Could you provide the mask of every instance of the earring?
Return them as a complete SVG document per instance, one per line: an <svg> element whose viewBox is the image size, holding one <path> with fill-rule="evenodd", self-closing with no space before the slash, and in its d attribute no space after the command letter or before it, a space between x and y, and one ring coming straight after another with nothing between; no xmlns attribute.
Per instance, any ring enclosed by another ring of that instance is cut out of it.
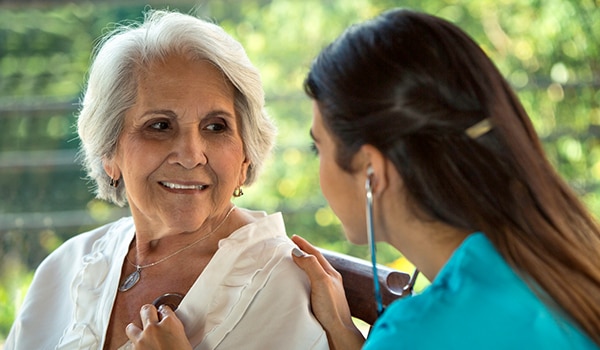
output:
<svg viewBox="0 0 600 350"><path fill-rule="evenodd" d="M379 282L376 258L376 252L374 231L373 222L373 205L372 182L372 178L374 174L374 171L371 165L368 166L365 185L366 195L366 222L369 248L371 257L373 278L375 299L376 301L376 306L377 316L380 316L383 312L383 306Z"/></svg>
<svg viewBox="0 0 600 350"><path fill-rule="evenodd" d="M242 196L244 194L242 188L240 187L238 187L234 190L233 195L233 196L237 198Z"/></svg>
<svg viewBox="0 0 600 350"><path fill-rule="evenodd" d="M115 179L111 178L109 182L109 186L116 188L118 187L119 183L119 179Z"/></svg>

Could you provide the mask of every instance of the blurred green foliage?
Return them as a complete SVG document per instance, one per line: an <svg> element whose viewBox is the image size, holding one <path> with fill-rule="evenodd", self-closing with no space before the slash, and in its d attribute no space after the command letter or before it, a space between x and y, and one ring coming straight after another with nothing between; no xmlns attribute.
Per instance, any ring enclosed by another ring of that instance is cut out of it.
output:
<svg viewBox="0 0 600 350"><path fill-rule="evenodd" d="M298 234L323 247L365 258L369 255L366 248L351 245L345 240L339 223L320 194L317 159L310 153L308 132L311 121L311 105L302 90L302 83L311 60L319 50L352 23L372 17L386 9L400 6L422 10L451 20L471 34L489 54L517 91L533 120L551 160L596 215L600 212L600 147L598 143L600 127L600 26L598 4L596 0L405 0L401 1L383 0L297 0L206 0L194 5L187 1L170 1L168 7L186 12L193 10L221 25L242 43L261 72L266 89L267 107L279 126L278 146L258 183L245 190L245 196L235 201L237 205L270 212L283 211L289 234ZM141 19L146 1L107 1L88 2L0 3L0 191L0 345L6 335L35 268L46 255L71 236L128 213L94 199L74 158L78 142L72 125L93 46L99 36L116 21ZM400 255L388 246L378 245L378 256L382 262L391 263ZM164 8L166 4L150 1L151 7Z"/></svg>

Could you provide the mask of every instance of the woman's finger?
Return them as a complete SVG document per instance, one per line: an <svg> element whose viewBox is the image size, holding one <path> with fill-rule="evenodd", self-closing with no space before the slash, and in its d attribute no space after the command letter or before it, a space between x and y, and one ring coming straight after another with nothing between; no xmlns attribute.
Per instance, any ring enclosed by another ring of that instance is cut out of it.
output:
<svg viewBox="0 0 600 350"><path fill-rule="evenodd" d="M294 243L304 251L310 254L312 254L318 251L318 249L305 239L303 237L296 235L292 235L291 239Z"/></svg>
<svg viewBox="0 0 600 350"><path fill-rule="evenodd" d="M145 328L152 324L158 323L159 319L157 310L155 306L150 304L145 304L147 305L143 305L140 311L140 315L143 327Z"/></svg>
<svg viewBox="0 0 600 350"><path fill-rule="evenodd" d="M313 286L319 281L325 280L330 278L330 276L324 268L319 262L316 256L307 254L303 256L298 256L293 253L294 257L293 258L295 262L307 275Z"/></svg>
<svg viewBox="0 0 600 350"><path fill-rule="evenodd" d="M311 255L314 255L324 271L331 275L337 276L338 272L329 262L318 249L301 236L293 235L291 239L300 249L302 251ZM293 253L295 257L302 257L299 253ZM299 259L295 259L298 264Z"/></svg>
<svg viewBox="0 0 600 350"><path fill-rule="evenodd" d="M142 332L142 330L133 323L131 323L126 327L125 332L129 340L133 342L139 338Z"/></svg>
<svg viewBox="0 0 600 350"><path fill-rule="evenodd" d="M158 308L158 312L160 315L160 322L158 323L168 323L179 319L175 316L175 312L171 309L171 307L165 304L163 304Z"/></svg>
<svg viewBox="0 0 600 350"><path fill-rule="evenodd" d="M331 265L325 258L318 249L313 246L307 241L301 237L294 235L292 239L302 250L294 248L292 252L294 262L306 273L311 282L313 294L319 294L319 288L330 289L332 284L338 284L343 285L340 273L336 270ZM309 255L303 251L305 248Z"/></svg>

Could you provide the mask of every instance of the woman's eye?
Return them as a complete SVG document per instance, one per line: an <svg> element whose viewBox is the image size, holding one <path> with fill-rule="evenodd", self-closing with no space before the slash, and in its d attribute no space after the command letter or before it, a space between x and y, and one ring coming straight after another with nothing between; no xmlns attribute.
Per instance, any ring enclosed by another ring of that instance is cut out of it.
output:
<svg viewBox="0 0 600 350"><path fill-rule="evenodd" d="M317 146L316 146L315 142L311 142L310 147L311 151L316 155L318 155L319 154Z"/></svg>
<svg viewBox="0 0 600 350"><path fill-rule="evenodd" d="M169 128L169 123L165 121L160 121L150 124L150 128L157 130L165 130Z"/></svg>
<svg viewBox="0 0 600 350"><path fill-rule="evenodd" d="M222 131L226 129L226 125L222 123L211 123L206 126L206 129L210 131L217 132Z"/></svg>

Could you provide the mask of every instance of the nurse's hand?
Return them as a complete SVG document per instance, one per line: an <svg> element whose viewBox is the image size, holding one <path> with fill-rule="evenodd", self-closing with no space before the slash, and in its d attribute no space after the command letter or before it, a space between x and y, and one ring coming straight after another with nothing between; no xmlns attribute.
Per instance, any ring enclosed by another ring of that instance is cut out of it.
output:
<svg viewBox="0 0 600 350"><path fill-rule="evenodd" d="M364 342L364 338L352 320L350 310L344 292L342 278L339 272L335 270L317 249L304 239L295 235L291 238L301 250L293 249L292 256L294 261L307 275L311 283L311 304L313 313L326 331L331 349L360 349Z"/></svg>
<svg viewBox="0 0 600 350"><path fill-rule="evenodd" d="M140 313L143 329L141 329L131 322L126 328L126 334L133 345L133 349L154 350L168 349L187 350L191 350L192 348L185 334L183 325L169 306L165 305L161 305L158 311L154 305L147 304L141 307Z"/></svg>

